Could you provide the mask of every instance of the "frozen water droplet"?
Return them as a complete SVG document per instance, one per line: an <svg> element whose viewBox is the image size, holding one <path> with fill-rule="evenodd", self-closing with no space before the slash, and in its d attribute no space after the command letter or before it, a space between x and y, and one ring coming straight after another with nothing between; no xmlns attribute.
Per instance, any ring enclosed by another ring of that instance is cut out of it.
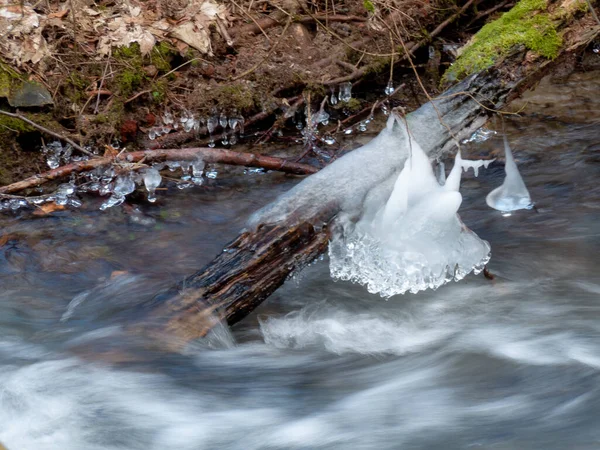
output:
<svg viewBox="0 0 600 450"><path fill-rule="evenodd" d="M126 175L122 175L117 177L113 190L113 193L119 196L125 196L129 194L135 190L135 184L131 176L128 174Z"/></svg>
<svg viewBox="0 0 600 450"><path fill-rule="evenodd" d="M352 128L348 128L344 130L344 134L347 135L351 135L353 133L353 129Z"/></svg>
<svg viewBox="0 0 600 450"><path fill-rule="evenodd" d="M75 198L70 198L67 204L72 207L78 208L82 206L82 202L79 200Z"/></svg>
<svg viewBox="0 0 600 450"><path fill-rule="evenodd" d="M337 105L338 103L338 98L334 91L332 91L330 98L330 104L333 105Z"/></svg>
<svg viewBox="0 0 600 450"><path fill-rule="evenodd" d="M177 161L169 161L166 163L170 172L174 172L175 171L179 168L181 167L181 163Z"/></svg>
<svg viewBox="0 0 600 450"><path fill-rule="evenodd" d="M204 161L200 160L196 160L191 163L192 175L193 175L191 181L196 185L202 185L203 181L202 177L204 172L205 165Z"/></svg>
<svg viewBox="0 0 600 450"><path fill-rule="evenodd" d="M349 102L352 97L351 91L352 89L352 83L350 82L346 82L341 84L340 83L338 99L343 102Z"/></svg>
<svg viewBox="0 0 600 450"><path fill-rule="evenodd" d="M218 173L216 169L211 169L206 172L206 177L212 179L216 179L218 175Z"/></svg>
<svg viewBox="0 0 600 450"><path fill-rule="evenodd" d="M47 159L47 165L50 167L48 168L54 169L58 168L60 164L58 159L55 155L51 156Z"/></svg>
<svg viewBox="0 0 600 450"><path fill-rule="evenodd" d="M384 90L384 92L387 96L392 95L395 89L392 81L390 80Z"/></svg>
<svg viewBox="0 0 600 450"><path fill-rule="evenodd" d="M148 138L151 140L155 140L157 136L154 128L151 128L148 133Z"/></svg>
<svg viewBox="0 0 600 450"><path fill-rule="evenodd" d="M156 200L155 192L157 187L160 185L162 178L158 170L154 167L150 167L143 171L143 181L148 193L148 202L155 202Z"/></svg>
<svg viewBox="0 0 600 450"><path fill-rule="evenodd" d="M367 131L367 122L365 121L361 122L360 122L358 126L358 130L361 132L363 132Z"/></svg>
<svg viewBox="0 0 600 450"><path fill-rule="evenodd" d="M219 117L219 125L224 129L226 129L228 125L228 120L227 116L223 113L221 113Z"/></svg>
<svg viewBox="0 0 600 450"><path fill-rule="evenodd" d="M326 134L322 139L327 145L332 145L336 143L336 139L332 136L330 134Z"/></svg>
<svg viewBox="0 0 600 450"><path fill-rule="evenodd" d="M211 134L215 131L219 123L219 118L215 115L211 115L207 120L207 131Z"/></svg>
<svg viewBox="0 0 600 450"><path fill-rule="evenodd" d="M114 194L100 206L100 210L104 211L105 210L111 207L117 206L123 203L125 199L125 196L123 196L116 194Z"/></svg>
<svg viewBox="0 0 600 450"><path fill-rule="evenodd" d="M165 112L162 119L164 124L167 125L175 123L172 115L169 111L165 111Z"/></svg>

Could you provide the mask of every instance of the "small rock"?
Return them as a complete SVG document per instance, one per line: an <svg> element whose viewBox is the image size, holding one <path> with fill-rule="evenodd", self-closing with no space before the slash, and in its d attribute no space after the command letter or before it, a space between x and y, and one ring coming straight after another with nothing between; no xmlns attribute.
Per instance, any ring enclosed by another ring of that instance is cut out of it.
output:
<svg viewBox="0 0 600 450"><path fill-rule="evenodd" d="M9 104L13 107L36 107L53 104L53 100L49 91L42 85L33 81L23 81L20 86L13 87L8 97Z"/></svg>

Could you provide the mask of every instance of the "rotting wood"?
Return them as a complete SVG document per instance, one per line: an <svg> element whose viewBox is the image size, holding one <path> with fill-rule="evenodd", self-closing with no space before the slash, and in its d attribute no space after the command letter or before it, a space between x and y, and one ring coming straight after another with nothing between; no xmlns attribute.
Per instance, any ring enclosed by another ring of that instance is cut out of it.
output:
<svg viewBox="0 0 600 450"><path fill-rule="evenodd" d="M323 205L317 217L306 218L299 222L292 217L285 222L260 226L255 230L245 231L219 254L212 262L177 286L158 295L152 303L149 314L132 328L154 337L169 349L178 350L189 341L204 336L221 320L232 326L246 316L279 287L293 273L300 270L326 250L332 220L338 212L336 205ZM453 135L459 140L466 138L484 124L492 111L497 111L537 83L559 61L584 48L600 33L600 27L593 27L588 20L573 26L577 33L564 33L567 39L559 57L552 61L539 58L532 61L525 50L516 51L492 67L468 78L435 99L435 109L430 102L409 115L408 122L429 123L429 129L412 129L415 138L427 153L434 157L457 147ZM438 111L445 122L443 126L438 119ZM320 231L312 224L324 224Z"/></svg>

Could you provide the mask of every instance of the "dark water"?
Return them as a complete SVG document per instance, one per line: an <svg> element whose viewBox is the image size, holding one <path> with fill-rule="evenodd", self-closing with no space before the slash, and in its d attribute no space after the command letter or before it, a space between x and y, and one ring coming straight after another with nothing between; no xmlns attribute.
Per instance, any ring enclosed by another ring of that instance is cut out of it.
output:
<svg viewBox="0 0 600 450"><path fill-rule="evenodd" d="M463 178L461 215L465 223L492 244L491 281L474 276L432 292L395 297L386 302L355 285L330 281L326 260L313 265L285 285L258 310L232 330L218 329L208 340L190 345L181 356L149 351L138 354L127 351L131 338L122 328L135 318L134 307L211 259L239 231L248 215L296 182L276 174L230 176L207 188L164 194L160 205L140 205L140 210L70 211L43 218L0 217L1 234L9 237L0 250L0 440L9 450L70 449L495 449L600 449L600 184L600 126L596 123L564 123L544 117L510 120L507 131L518 163L539 212L523 211L506 218L485 206L485 195L502 181L502 164L494 164L477 179L470 174ZM502 147L499 138L471 147L472 153L488 154Z"/></svg>

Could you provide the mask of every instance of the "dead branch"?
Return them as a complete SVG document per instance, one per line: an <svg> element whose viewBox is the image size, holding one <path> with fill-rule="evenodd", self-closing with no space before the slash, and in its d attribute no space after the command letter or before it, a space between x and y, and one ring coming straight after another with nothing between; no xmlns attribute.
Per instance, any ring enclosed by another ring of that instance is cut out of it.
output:
<svg viewBox="0 0 600 450"><path fill-rule="evenodd" d="M8 116L14 118L16 118L28 124L36 129L67 143L80 152L85 154L94 158L97 156L92 153L76 143L71 139L59 133L53 131L36 123L20 114L16 113L11 113L6 111L0 110L0 114Z"/></svg>
<svg viewBox="0 0 600 450"><path fill-rule="evenodd" d="M232 151L223 149L205 148L187 148L181 149L147 150L119 154L115 157L99 157L85 161L74 162L43 173L35 175L15 183L0 187L0 194L11 194L42 185L51 181L67 177L74 173L79 173L88 171L115 163L134 163L142 161L145 163L171 161L194 161L200 159L207 163L217 163L260 168L293 174L302 175L316 173L318 169L309 165L297 163L280 158Z"/></svg>
<svg viewBox="0 0 600 450"><path fill-rule="evenodd" d="M198 135L205 135L209 132L205 126L196 131L189 131L191 132L182 131L171 133L153 140L147 139L141 142L145 148L154 150L166 147L173 147L181 145L194 139ZM252 116L244 121L244 127L250 126L267 118L277 110L279 106L264 110ZM303 97L297 96L285 99L288 104L294 104Z"/></svg>
<svg viewBox="0 0 600 450"><path fill-rule="evenodd" d="M396 64L411 56L414 56L414 52L429 42L438 35L450 24L466 11L476 0L469 0L466 4L461 7L458 11L439 25L425 38L412 45L408 45L406 50L395 62ZM367 73L369 69L369 65L358 69L349 75L339 77L322 83L327 86L339 84L343 82L353 81L361 77Z"/></svg>
<svg viewBox="0 0 600 450"><path fill-rule="evenodd" d="M231 36L235 38L241 36L253 35L282 24L281 21L271 17L267 17L261 19L255 20L254 23L245 25L237 28L230 31ZM306 24L314 23L316 18L318 20L324 20L326 19L330 22L364 22L367 20L365 17L340 15L328 15L320 14L312 17L308 16L303 16L293 21L297 23Z"/></svg>

